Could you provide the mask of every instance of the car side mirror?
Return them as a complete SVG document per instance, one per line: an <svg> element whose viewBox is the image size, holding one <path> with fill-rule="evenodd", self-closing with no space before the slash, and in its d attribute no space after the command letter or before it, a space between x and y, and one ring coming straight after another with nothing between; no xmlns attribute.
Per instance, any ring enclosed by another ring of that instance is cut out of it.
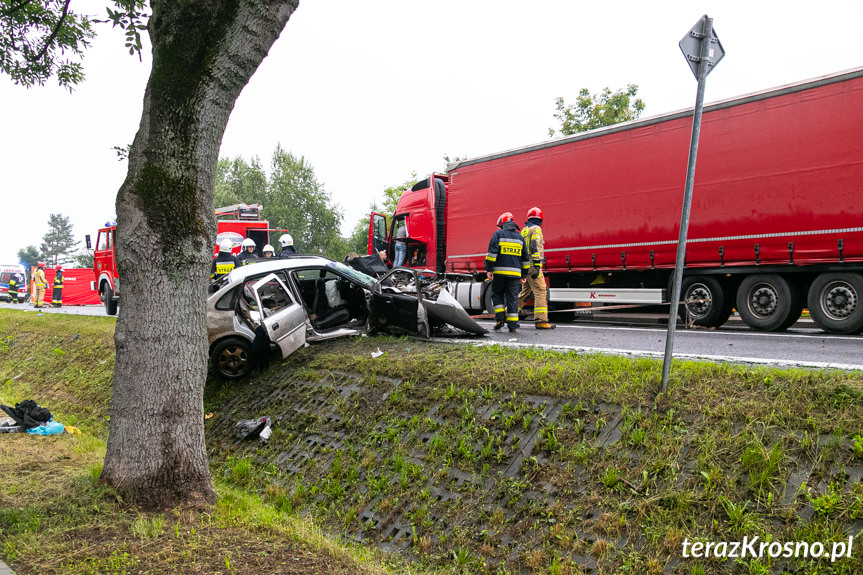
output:
<svg viewBox="0 0 863 575"><path fill-rule="evenodd" d="M85 241L87 249L92 249L91 246L91 239L89 234L87 235L85 235Z"/></svg>

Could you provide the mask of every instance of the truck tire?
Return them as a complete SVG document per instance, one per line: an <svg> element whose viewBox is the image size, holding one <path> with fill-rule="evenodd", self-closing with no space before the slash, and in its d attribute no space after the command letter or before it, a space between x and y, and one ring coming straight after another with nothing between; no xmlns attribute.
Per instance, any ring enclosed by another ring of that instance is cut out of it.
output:
<svg viewBox="0 0 863 575"><path fill-rule="evenodd" d="M228 337L218 342L213 348L211 354L211 362L218 375L226 379L237 379L247 375L253 366L251 350L251 342L238 337Z"/></svg>
<svg viewBox="0 0 863 575"><path fill-rule="evenodd" d="M818 276L810 287L807 300L809 312L814 323L821 329L828 333L845 334L859 333L863 328L863 277L859 274L824 273Z"/></svg>
<svg viewBox="0 0 863 575"><path fill-rule="evenodd" d="M695 325L706 327L719 327L727 320L731 312L731 308L726 301L726 295L721 285L715 278L707 276L684 277L681 290L682 301L691 302L680 306L680 314L686 320L693 318Z"/></svg>
<svg viewBox="0 0 863 575"><path fill-rule="evenodd" d="M781 276L773 274L756 274L747 277L743 280L737 292L736 305L737 310L743 322L748 326L756 330L773 332L785 330L792 325L799 319L803 306L801 291L796 285L791 284Z"/></svg>
<svg viewBox="0 0 863 575"><path fill-rule="evenodd" d="M112 289L110 285L106 283L104 291L105 303L106 315L113 316L117 315L118 302L114 298L114 294Z"/></svg>

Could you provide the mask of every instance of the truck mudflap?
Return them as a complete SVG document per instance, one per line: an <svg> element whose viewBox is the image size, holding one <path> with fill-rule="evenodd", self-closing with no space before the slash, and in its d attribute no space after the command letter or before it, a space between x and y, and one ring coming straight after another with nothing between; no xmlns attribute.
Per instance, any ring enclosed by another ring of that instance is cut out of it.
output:
<svg viewBox="0 0 863 575"><path fill-rule="evenodd" d="M428 313L429 317L470 333L478 335L484 335L488 331L472 319L462 306L458 302L445 288L441 288L438 293L436 302L423 297L422 303Z"/></svg>

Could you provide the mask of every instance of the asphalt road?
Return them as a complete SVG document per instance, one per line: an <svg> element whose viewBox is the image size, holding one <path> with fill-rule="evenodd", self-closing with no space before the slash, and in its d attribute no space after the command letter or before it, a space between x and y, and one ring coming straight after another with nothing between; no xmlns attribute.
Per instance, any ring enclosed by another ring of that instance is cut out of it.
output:
<svg viewBox="0 0 863 575"><path fill-rule="evenodd" d="M783 333L766 333L754 331L746 327L732 325L716 330L678 328L675 336L674 357L784 367L834 368L850 370L863 370L863 337L826 334L811 326L811 322L802 321ZM530 321L522 322L522 327L515 336L504 329L499 332L492 331L493 321L478 321L491 332L484 340L515 346L537 346L555 349L566 349L634 356L664 357L667 326L625 326L575 322L558 325L556 330L535 330Z"/></svg>
<svg viewBox="0 0 863 575"><path fill-rule="evenodd" d="M718 330L690 329L678 328L675 337L674 357L784 367L835 368L849 370L863 370L863 337L826 334L815 328L810 321L802 320L785 333L764 333L754 331L733 320ZM556 330L538 331L533 328L532 321L523 321L521 329L514 336L504 329L497 333L492 330L493 320L478 320L490 332L483 338L452 336L434 338L443 341L464 341L468 343L491 344L496 343L513 346L535 346L553 349L597 352L640 357L663 357L667 328L663 325L624 326L585 322L558 323ZM0 308L22 309L32 313L106 316L104 306L65 306L61 308L34 309L31 305L0 303Z"/></svg>

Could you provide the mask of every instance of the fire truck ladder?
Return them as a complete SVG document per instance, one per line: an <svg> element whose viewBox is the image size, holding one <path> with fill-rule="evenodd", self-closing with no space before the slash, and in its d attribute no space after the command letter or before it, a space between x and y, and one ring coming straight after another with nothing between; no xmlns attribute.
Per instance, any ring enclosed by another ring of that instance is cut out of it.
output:
<svg viewBox="0 0 863 575"><path fill-rule="evenodd" d="M236 204L215 209L215 215L218 217L233 217L239 220L259 220L261 215L262 208L262 204Z"/></svg>

